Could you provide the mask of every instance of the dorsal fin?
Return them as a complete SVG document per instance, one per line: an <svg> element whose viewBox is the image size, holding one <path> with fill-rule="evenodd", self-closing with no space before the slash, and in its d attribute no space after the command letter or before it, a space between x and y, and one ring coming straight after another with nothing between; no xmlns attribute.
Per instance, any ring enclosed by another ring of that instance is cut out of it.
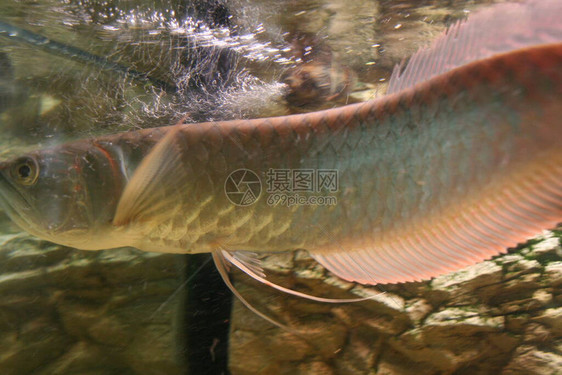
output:
<svg viewBox="0 0 562 375"><path fill-rule="evenodd" d="M562 0L532 0L524 3L509 3L499 4L471 15L467 21L459 21L452 26L443 34L434 41L430 47L421 49L412 56L405 67L403 63L396 66L390 79L387 94L395 93L463 65L471 62L514 50L537 45L562 42Z"/></svg>

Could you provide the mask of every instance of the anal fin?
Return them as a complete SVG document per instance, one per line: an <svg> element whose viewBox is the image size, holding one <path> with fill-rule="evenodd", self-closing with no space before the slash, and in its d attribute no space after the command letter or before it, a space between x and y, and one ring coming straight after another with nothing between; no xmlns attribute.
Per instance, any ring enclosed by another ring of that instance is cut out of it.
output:
<svg viewBox="0 0 562 375"><path fill-rule="evenodd" d="M562 219L562 165L554 161L534 170L533 173L521 173L495 189L472 199L452 205L438 215L411 222L409 226L387 234L377 241L365 242L361 244L345 244L310 252L313 258L330 271L345 280L365 284L399 283L426 280L448 272L455 271L500 254L546 229L554 228Z"/></svg>

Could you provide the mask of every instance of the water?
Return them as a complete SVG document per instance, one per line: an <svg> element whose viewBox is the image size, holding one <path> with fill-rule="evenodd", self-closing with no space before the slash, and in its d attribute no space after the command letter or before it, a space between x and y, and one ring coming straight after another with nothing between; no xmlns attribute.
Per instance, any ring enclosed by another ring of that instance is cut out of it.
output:
<svg viewBox="0 0 562 375"><path fill-rule="evenodd" d="M559 232L546 232L540 238L506 256L430 282L373 288L352 285L329 275L302 252L267 257L263 264L272 280L315 295L347 297L372 290L384 292L376 300L352 305L319 304L286 297L233 271L237 287L261 311L305 333L302 338L274 327L234 301L206 255L194 256L143 253L132 248L88 253L50 244L22 232L2 216L0 242L0 373L7 374L347 374L530 373L552 369L562 362L560 345L561 263ZM393 66L431 40L448 25L473 10L491 5L491 1L428 1L368 0L352 3L342 0L277 2L269 0L202 1L192 6L172 1L0 1L0 116L2 156L82 137L187 122L280 115L317 110L369 99L382 94ZM287 77L299 78L303 68L318 79L314 100L302 86L288 96ZM339 86L343 94L331 100L325 86ZM329 64L337 67L335 75L320 73Z"/></svg>

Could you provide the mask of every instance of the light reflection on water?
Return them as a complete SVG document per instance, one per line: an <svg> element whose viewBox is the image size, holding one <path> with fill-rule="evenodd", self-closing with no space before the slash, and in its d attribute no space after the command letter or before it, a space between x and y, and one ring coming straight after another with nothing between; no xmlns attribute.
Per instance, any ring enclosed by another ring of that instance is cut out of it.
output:
<svg viewBox="0 0 562 375"><path fill-rule="evenodd" d="M4 127L25 136L16 137L31 143L41 142L46 136L62 137L91 135L135 128L167 125L186 116L193 121L286 114L288 109L283 108L280 78L289 65L299 61L290 43L293 34L304 33L317 35L319 40L325 39L335 58L350 66L359 76L359 83L370 84L387 78L391 67L453 20L463 15L463 10L445 10L430 17L417 15L414 8L406 2L399 3L367 1L344 13L337 2L290 3L287 10L272 2L253 2L240 0L232 3L223 19L212 20L202 7L187 8L170 2L119 2L105 3L82 1L53 2L45 1L29 5L19 2L4 1L2 5L2 21L82 50L95 56L106 57L113 63L145 74L152 79L166 83L168 90L116 73L113 68L102 69L100 64L77 62L56 50L46 50L44 46L22 43L12 38L3 38L3 47L13 64L16 85L19 89L17 108L3 115ZM352 13L372 9L369 15ZM273 14L263 9L276 9L280 14ZM360 29L360 35L350 35Z"/></svg>

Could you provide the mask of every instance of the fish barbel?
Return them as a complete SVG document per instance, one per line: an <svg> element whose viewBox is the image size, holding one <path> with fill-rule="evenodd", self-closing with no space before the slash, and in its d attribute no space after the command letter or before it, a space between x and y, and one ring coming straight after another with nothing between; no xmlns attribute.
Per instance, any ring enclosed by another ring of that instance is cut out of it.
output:
<svg viewBox="0 0 562 375"><path fill-rule="evenodd" d="M368 284L404 282L425 279L484 260L562 221L562 29L560 22L562 7L555 1L532 1L526 4L500 5L454 27L431 48L415 55L405 69L399 68L392 76L389 95L372 101L314 113L261 119L203 123L142 130L81 140L31 153L0 165L1 202L8 215L24 229L41 238L72 247L91 250L129 246L148 251L191 253L224 251L234 255L236 251L275 252L306 248L317 261L344 279ZM271 175L281 176L280 171L316 176L327 171L337 178L337 188L300 193L307 201L291 206L272 198ZM254 193L250 201L233 204L232 194ZM528 38L506 38L513 29L522 30ZM512 17L526 17L526 23Z"/></svg>

